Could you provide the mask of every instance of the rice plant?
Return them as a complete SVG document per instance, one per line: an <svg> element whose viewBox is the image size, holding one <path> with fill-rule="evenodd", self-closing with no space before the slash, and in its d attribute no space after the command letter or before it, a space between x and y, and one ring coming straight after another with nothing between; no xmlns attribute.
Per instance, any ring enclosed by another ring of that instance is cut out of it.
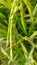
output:
<svg viewBox="0 0 37 65"><path fill-rule="evenodd" d="M0 65L37 65L37 0L0 0Z"/></svg>

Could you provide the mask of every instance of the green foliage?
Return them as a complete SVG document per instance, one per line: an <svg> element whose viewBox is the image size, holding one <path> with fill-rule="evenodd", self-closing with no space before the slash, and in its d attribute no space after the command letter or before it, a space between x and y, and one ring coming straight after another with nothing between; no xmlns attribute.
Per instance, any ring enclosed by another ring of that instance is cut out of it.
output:
<svg viewBox="0 0 37 65"><path fill-rule="evenodd" d="M37 0L0 0L0 65L37 65Z"/></svg>

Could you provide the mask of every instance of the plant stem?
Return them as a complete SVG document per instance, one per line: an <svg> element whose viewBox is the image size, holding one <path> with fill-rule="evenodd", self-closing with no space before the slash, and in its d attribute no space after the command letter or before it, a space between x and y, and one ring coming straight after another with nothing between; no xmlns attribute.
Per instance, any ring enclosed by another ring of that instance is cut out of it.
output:
<svg viewBox="0 0 37 65"><path fill-rule="evenodd" d="M10 17L9 17L9 25L8 25L8 37L7 37L7 41L9 39L9 42L8 43L10 42L10 56L13 61L13 52L12 52L12 28L13 26L12 26L13 25L13 17L14 17L15 12L17 11L17 5L16 4L17 4L16 0L13 1L13 3L12 3L11 12L10 12ZM14 6L16 6L14 7ZM15 5L14 4L15 4Z"/></svg>
<svg viewBox="0 0 37 65"><path fill-rule="evenodd" d="M28 9L32 22L33 20L33 13L32 15L33 11L32 6L28 0L23 0Z"/></svg>
<svg viewBox="0 0 37 65"><path fill-rule="evenodd" d="M23 27L25 34L27 34L26 31L26 23L24 21L24 16L23 5L21 0L20 1L20 9L21 19L21 23Z"/></svg>

